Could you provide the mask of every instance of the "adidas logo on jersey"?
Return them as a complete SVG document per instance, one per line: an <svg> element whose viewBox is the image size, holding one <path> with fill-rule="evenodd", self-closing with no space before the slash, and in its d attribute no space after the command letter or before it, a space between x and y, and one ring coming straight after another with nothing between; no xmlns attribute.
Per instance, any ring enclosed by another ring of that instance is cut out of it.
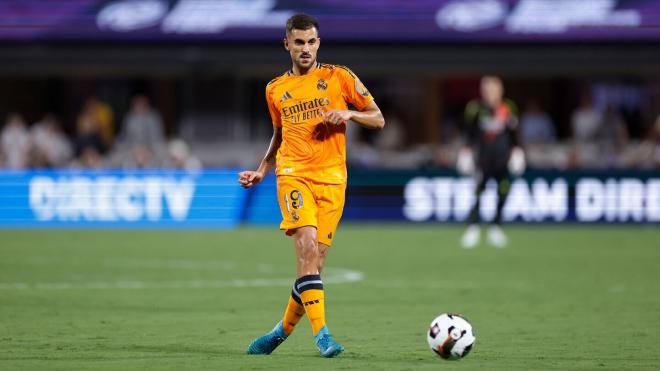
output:
<svg viewBox="0 0 660 371"><path fill-rule="evenodd" d="M280 102L283 102L287 100L292 98L292 96L287 90L284 95L281 98Z"/></svg>

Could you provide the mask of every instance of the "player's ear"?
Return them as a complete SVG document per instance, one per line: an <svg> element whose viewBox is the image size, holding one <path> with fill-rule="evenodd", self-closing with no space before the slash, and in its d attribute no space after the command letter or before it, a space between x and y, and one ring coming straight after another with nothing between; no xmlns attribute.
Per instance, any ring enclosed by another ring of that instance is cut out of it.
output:
<svg viewBox="0 0 660 371"><path fill-rule="evenodd" d="M288 38L285 37L283 40L284 48L288 51L289 51Z"/></svg>

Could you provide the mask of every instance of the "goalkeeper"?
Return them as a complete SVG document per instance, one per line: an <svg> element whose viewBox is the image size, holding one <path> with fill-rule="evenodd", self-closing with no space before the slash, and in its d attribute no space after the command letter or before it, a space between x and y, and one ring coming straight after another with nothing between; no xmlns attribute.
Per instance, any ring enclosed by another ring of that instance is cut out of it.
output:
<svg viewBox="0 0 660 371"><path fill-rule="evenodd" d="M501 79L495 76L483 76L480 82L481 99L469 101L465 110L465 146L460 150L457 161L457 171L464 175L473 175L476 183L476 200L469 215L469 225L461 240L462 248L474 248L480 242L480 197L491 178L497 183L497 208L495 217L487 235L488 242L495 247L505 247L508 242L508 238L501 229L502 213L510 188L512 175L519 176L525 171L525 155L519 144L517 111L515 105L512 101L503 98L504 91Z"/></svg>

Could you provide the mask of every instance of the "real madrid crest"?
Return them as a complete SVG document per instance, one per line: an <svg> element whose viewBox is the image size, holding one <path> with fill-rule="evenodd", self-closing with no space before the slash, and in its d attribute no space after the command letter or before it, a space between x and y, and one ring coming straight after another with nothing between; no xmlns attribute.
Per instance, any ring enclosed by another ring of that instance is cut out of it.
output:
<svg viewBox="0 0 660 371"><path fill-rule="evenodd" d="M319 79L317 83L317 89L320 90L325 91L327 88L327 82L323 79Z"/></svg>

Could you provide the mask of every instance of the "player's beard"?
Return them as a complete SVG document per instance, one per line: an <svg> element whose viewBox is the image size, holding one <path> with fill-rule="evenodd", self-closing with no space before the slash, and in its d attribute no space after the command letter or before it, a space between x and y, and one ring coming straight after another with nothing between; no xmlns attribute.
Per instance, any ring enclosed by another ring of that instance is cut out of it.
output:
<svg viewBox="0 0 660 371"><path fill-rule="evenodd" d="M310 69L315 65L316 61L316 56L309 54L309 63L307 64L303 64L302 59L302 53L299 58L295 59L294 62L299 71L304 72L308 71Z"/></svg>

